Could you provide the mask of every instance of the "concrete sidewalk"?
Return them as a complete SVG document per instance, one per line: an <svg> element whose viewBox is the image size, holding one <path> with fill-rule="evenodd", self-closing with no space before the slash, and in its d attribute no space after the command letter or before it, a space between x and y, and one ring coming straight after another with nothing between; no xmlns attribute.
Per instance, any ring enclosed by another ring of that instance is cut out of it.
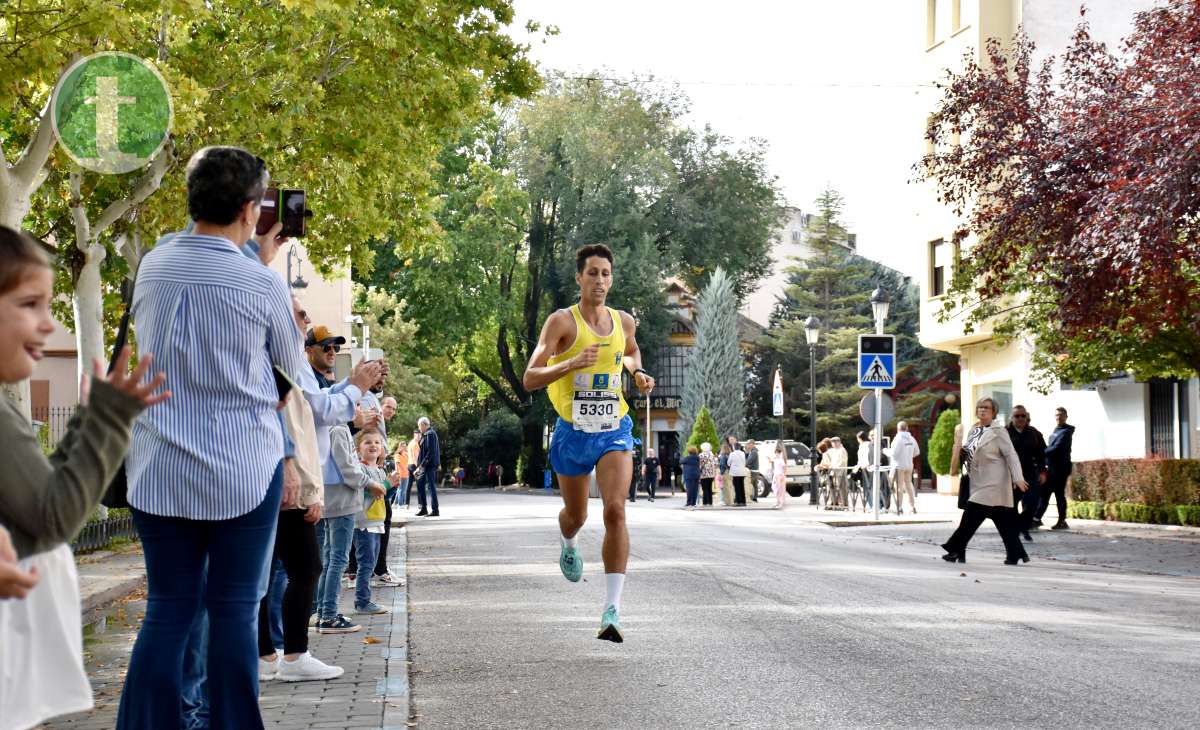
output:
<svg viewBox="0 0 1200 730"><path fill-rule="evenodd" d="M146 583L144 560L140 544L133 544L120 549L99 551L79 556L76 561L76 567L79 578L83 625L87 627L94 626L97 631L103 631L107 612L115 604L144 587Z"/></svg>
<svg viewBox="0 0 1200 730"><path fill-rule="evenodd" d="M388 609L388 613L375 616L349 616L363 627L358 633L325 635L310 633L310 650L318 659L344 667L346 674L332 681L291 683L272 681L260 684L260 706L265 727L293 730L312 728L405 728L409 723L408 640L408 594L406 588L379 588L372 588L375 602ZM106 632L87 637L85 644L85 663L94 691L96 707L89 712L66 716L46 724L44 728L69 728L73 730L107 730L113 728L129 656L145 611L145 598L138 596L112 608ZM407 530L394 525L389 545L388 566L398 576L407 574ZM348 610L353 601L353 589L343 588L339 606Z"/></svg>

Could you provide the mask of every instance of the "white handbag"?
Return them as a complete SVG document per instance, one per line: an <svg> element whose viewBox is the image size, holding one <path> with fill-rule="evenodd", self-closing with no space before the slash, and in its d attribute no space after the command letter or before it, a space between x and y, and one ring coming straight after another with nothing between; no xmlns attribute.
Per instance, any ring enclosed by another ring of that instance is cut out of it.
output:
<svg viewBox="0 0 1200 730"><path fill-rule="evenodd" d="M64 544L55 549L19 561L22 569L35 568L40 580L24 599L0 600L0 709L0 730L26 730L54 717L93 708L92 692L83 665L81 611L77 574L71 549Z"/></svg>

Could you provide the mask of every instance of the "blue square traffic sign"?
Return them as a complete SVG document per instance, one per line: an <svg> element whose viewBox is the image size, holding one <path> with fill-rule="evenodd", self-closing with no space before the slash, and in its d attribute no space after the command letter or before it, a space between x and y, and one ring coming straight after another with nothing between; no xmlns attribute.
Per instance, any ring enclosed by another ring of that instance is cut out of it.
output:
<svg viewBox="0 0 1200 730"><path fill-rule="evenodd" d="M895 378L896 364L894 335L859 335L858 375L859 388L890 389L895 387Z"/></svg>

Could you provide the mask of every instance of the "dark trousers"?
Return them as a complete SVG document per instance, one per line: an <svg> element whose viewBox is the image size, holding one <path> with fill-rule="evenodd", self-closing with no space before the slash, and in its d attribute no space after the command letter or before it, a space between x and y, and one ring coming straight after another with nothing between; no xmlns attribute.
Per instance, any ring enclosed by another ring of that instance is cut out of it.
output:
<svg viewBox="0 0 1200 730"><path fill-rule="evenodd" d="M637 478L631 478L630 486L629 487L628 498L631 502L636 501L637 485Z"/></svg>
<svg viewBox="0 0 1200 730"><path fill-rule="evenodd" d="M646 490L650 499L654 499L656 497L657 479L654 475L647 475L645 482Z"/></svg>
<svg viewBox="0 0 1200 730"><path fill-rule="evenodd" d="M406 507L410 506L411 495L416 481L414 476L415 468L414 466L408 466L408 478L403 486L403 500Z"/></svg>
<svg viewBox="0 0 1200 730"><path fill-rule="evenodd" d="M686 505L689 506L695 506L697 501L699 486L699 478L692 479L686 478L684 480L687 498Z"/></svg>
<svg viewBox="0 0 1200 730"><path fill-rule="evenodd" d="M734 503L738 505L746 505L745 482L745 476L733 476L732 479L734 491Z"/></svg>
<svg viewBox="0 0 1200 730"><path fill-rule="evenodd" d="M1057 502L1059 521L1065 521L1067 514L1067 499L1065 494L1067 474L1059 474L1049 471L1046 483L1042 485L1040 501L1036 515L1038 520L1042 519L1049 506L1051 494L1055 497Z"/></svg>
<svg viewBox="0 0 1200 730"><path fill-rule="evenodd" d="M1019 513L1017 517L1017 526L1020 531L1027 531L1031 529L1033 521L1040 505L1041 489L1035 478L1032 482L1027 480L1029 487L1025 492L1014 490L1014 499L1019 508Z"/></svg>
<svg viewBox="0 0 1200 730"><path fill-rule="evenodd" d="M315 525L304 520L307 510L290 509L279 512L274 554L282 562L289 578L283 597L282 608L284 654L300 654L308 651L308 622L317 584L322 568L316 537ZM259 613L258 647L260 656L274 655L275 647L271 635L270 607L272 597L268 594L261 602Z"/></svg>
<svg viewBox="0 0 1200 730"><path fill-rule="evenodd" d="M713 478L700 478L700 484L703 495L703 506L711 506L713 503Z"/></svg>
<svg viewBox="0 0 1200 730"><path fill-rule="evenodd" d="M181 726L184 655L193 624L202 605L206 606L210 627L207 654L207 682L210 705L210 727L214 730L254 729L263 727L258 703L257 624L260 603L266 591L267 577L282 493L282 460L261 503L247 514L224 520L197 520L161 516L131 509L143 547L148 589L146 613L131 655L115 726L121 730L159 730Z"/></svg>
<svg viewBox="0 0 1200 730"><path fill-rule="evenodd" d="M424 474L418 480L418 501L421 510L426 510L428 504L432 513L438 513L439 509L436 485L438 468L430 468L425 470ZM427 502L426 490L428 489L429 493L429 501Z"/></svg>
<svg viewBox="0 0 1200 730"><path fill-rule="evenodd" d="M947 542L941 546L948 552L964 553L968 544L978 529L986 519L992 519L1004 543L1007 559L1014 559L1026 557L1026 552L1019 538L1016 519L1016 511L1013 507L986 506L971 502L967 502L958 527Z"/></svg>

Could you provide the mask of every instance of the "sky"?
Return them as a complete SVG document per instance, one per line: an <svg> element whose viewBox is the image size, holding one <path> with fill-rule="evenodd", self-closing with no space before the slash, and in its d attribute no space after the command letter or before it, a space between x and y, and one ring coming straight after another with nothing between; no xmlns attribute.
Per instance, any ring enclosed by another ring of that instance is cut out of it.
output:
<svg viewBox="0 0 1200 730"><path fill-rule="evenodd" d="M845 196L848 228L858 234L859 253L915 277L924 267L921 245L905 233L912 225L912 165L923 152L923 121L932 101L929 79L918 78L924 38L924 4L914 0L738 0L611 0L601 3L578 0L515 0L514 36L532 43L531 54L543 69L625 78L649 76L678 84L693 102L686 123L700 129L706 124L737 143L758 137L768 142L768 164L788 203L809 212L818 193L828 184ZM558 36L530 37L523 29L528 19L559 28Z"/></svg>

